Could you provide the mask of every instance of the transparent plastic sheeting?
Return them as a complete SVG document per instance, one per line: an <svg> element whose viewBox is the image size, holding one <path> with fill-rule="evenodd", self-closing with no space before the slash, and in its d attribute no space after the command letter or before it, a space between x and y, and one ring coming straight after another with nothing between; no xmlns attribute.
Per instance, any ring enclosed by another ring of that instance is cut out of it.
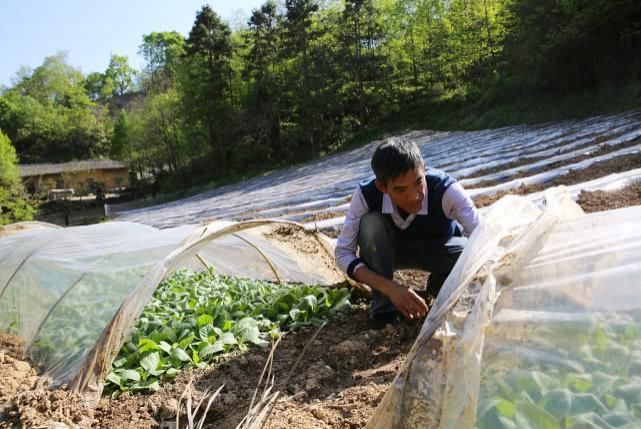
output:
<svg viewBox="0 0 641 429"><path fill-rule="evenodd" d="M638 139L641 135L641 111L636 111L585 119L533 125L523 125L468 132L454 132L416 131L405 135L415 140L427 164L446 171L459 179L461 184L473 195L490 195L526 184L544 184L570 170L579 170L612 158L641 152ZM313 214L317 214L327 208L342 212L357 183L371 175L370 159L379 141L306 164L295 166L178 201L142 209L126 211L126 207L111 207L121 220L138 222L162 228L200 222L204 219L230 219L241 220L260 217L285 217L303 222ZM487 180L498 181L494 186L472 189ZM516 168L512 164L516 159L530 161ZM601 147L608 147L612 152L601 154ZM563 161L564 165L555 167L553 163ZM488 173L488 168L497 169Z"/></svg>
<svg viewBox="0 0 641 429"><path fill-rule="evenodd" d="M606 192L616 191L641 180L641 168L640 168L619 173L615 173L585 182L567 186L567 190L575 202L582 191L593 191L600 190ZM338 217L305 223L304 226L308 228L315 228L322 230L342 226L345 220L345 216ZM535 192L524 196L538 206L543 206L545 200L544 195L546 191ZM478 193L479 189L473 189L466 191L472 196L484 195L484 191ZM349 205L345 204L326 211L339 210L346 211ZM283 219L295 221L304 217L284 216ZM483 216L491 207L484 207L479 210Z"/></svg>
<svg viewBox="0 0 641 429"><path fill-rule="evenodd" d="M641 206L585 215L563 188L555 188L546 193L544 209L539 208L522 197L508 196L498 201L484 216L484 222L474 231L467 246L439 295L405 363L370 421L369 428L455 428L459 429L544 428L640 428L641 421Z"/></svg>
<svg viewBox="0 0 641 429"><path fill-rule="evenodd" d="M16 333L25 340L26 353L57 383L71 383L80 391L90 388L99 393L104 375L129 329L160 282L177 268L186 267L197 270L213 267L217 272L272 281L290 281L319 284L331 284L343 280L339 273L330 269L312 270L308 258L318 258L318 254L305 254L283 246L265 235L276 225L271 220L236 224L225 222L198 227L188 226L162 230L140 224L117 222L70 228L25 223L0 230L0 331ZM309 239L325 252L323 237L312 234ZM293 229L298 225L286 224Z"/></svg>

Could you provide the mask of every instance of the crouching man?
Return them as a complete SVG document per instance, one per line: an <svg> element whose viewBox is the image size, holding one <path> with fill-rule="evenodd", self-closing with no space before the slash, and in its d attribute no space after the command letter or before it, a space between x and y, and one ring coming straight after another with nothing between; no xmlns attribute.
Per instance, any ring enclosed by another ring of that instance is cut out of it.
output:
<svg viewBox="0 0 641 429"><path fill-rule="evenodd" d="M414 291L393 281L394 270L408 268L421 269L431 272L426 291L435 297L455 264L468 239L461 234L470 235L479 222L479 215L471 199L453 177L442 171L426 167L419 150L413 141L400 138L391 138L377 147L371 161L375 177L360 183L355 189L342 231L336 245L335 256L337 265L352 278L371 287L373 292L371 307L372 327L380 329L400 316L410 319L417 319L426 315L428 309L425 300Z"/></svg>

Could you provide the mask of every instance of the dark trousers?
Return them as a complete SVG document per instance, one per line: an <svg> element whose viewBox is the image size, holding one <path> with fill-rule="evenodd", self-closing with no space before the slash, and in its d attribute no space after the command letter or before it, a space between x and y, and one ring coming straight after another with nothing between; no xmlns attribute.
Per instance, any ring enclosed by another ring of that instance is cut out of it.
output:
<svg viewBox="0 0 641 429"><path fill-rule="evenodd" d="M416 240L401 237L389 218L377 212L369 212L361 218L358 239L358 243L360 250L360 257L371 270L384 277L392 279L395 270L408 268L425 270L430 272L430 278L428 292L435 297L454 266L466 243L467 239L463 237L453 237L440 239ZM395 307L389 299L373 289L372 313L376 314L394 311Z"/></svg>

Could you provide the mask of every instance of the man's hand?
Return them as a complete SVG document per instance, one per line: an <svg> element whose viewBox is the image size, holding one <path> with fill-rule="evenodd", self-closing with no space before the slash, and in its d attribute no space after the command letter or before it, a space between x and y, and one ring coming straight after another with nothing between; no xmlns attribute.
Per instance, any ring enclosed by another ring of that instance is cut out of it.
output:
<svg viewBox="0 0 641 429"><path fill-rule="evenodd" d="M424 300L411 289L394 283L394 287L389 287L388 297L392 302L398 311L402 313L407 319L417 319L426 315L428 308Z"/></svg>
<svg viewBox="0 0 641 429"><path fill-rule="evenodd" d="M354 274L356 279L362 283L366 284L389 298L399 312L405 317L409 319L414 319L422 317L427 313L428 308L424 300L412 290L396 283L389 279L383 277L372 271L366 267L360 267Z"/></svg>

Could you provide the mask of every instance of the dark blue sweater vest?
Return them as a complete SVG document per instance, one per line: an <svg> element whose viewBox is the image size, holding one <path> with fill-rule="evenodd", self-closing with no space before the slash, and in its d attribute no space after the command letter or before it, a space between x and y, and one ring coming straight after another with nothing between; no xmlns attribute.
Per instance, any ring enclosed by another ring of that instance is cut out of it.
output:
<svg viewBox="0 0 641 429"><path fill-rule="evenodd" d="M442 199L445 192L456 180L445 172L427 167L426 172L428 207L427 215L417 215L410 225L404 230L396 227L389 214L385 215L393 226L400 237L419 240L424 239L447 238L460 234L455 221L447 218L444 213L442 206ZM375 179L372 178L362 182L359 185L370 210L382 213L383 195L375 186Z"/></svg>

